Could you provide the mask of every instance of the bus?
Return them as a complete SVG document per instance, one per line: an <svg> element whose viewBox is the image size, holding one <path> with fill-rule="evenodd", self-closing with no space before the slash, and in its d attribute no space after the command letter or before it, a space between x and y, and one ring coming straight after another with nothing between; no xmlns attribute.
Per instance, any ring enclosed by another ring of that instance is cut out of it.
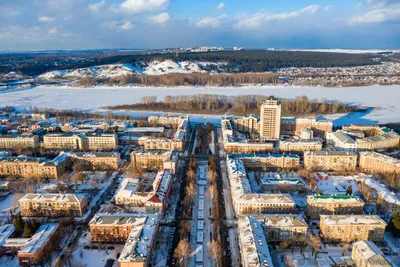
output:
<svg viewBox="0 0 400 267"><path fill-rule="evenodd" d="M203 261L203 245L197 245L196 254L196 263L202 263Z"/></svg>

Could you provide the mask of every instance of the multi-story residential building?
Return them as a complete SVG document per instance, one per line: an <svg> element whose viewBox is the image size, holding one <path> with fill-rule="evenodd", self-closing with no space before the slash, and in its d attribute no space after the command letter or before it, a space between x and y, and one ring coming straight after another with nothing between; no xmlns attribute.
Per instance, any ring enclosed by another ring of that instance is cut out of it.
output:
<svg viewBox="0 0 400 267"><path fill-rule="evenodd" d="M238 240L241 256L242 261L241 265L244 267L272 267L273 265L272 259L268 248L267 239L264 232L262 225L259 221L251 217L247 216L240 216L238 220Z"/></svg>
<svg viewBox="0 0 400 267"><path fill-rule="evenodd" d="M364 241L359 241L352 244L352 252L351 257L354 262L356 267L391 267L392 265L385 258L381 250L372 242L363 240Z"/></svg>
<svg viewBox="0 0 400 267"><path fill-rule="evenodd" d="M324 195L319 196L307 196L307 215L311 220L319 219L319 215L340 215L359 214L363 214L363 208L365 203L357 196L344 196Z"/></svg>
<svg viewBox="0 0 400 267"><path fill-rule="evenodd" d="M314 136L313 132L311 128L302 128L300 134L300 139L305 140L311 140L315 137Z"/></svg>
<svg viewBox="0 0 400 267"><path fill-rule="evenodd" d="M366 137L366 138L356 140L357 145L357 149L360 151L371 150L381 149L386 148L399 147L400 141L400 137L397 133L393 132L388 132L377 136Z"/></svg>
<svg viewBox="0 0 400 267"><path fill-rule="evenodd" d="M40 264L43 251L45 251L46 247L50 246L50 242L49 242L51 238L58 229L58 224L53 223L49 224L42 224L36 232L28 241L22 248L22 249L18 251L18 257L20 266L35 266Z"/></svg>
<svg viewBox="0 0 400 267"><path fill-rule="evenodd" d="M61 149L84 150L114 150L118 148L118 141L117 134L113 133L100 133L76 134L69 132L65 133L52 133L48 134L43 137L43 146L48 149Z"/></svg>
<svg viewBox="0 0 400 267"><path fill-rule="evenodd" d="M350 124L352 125L346 125L342 126L342 130L345 131L360 131L367 132L374 135L378 135L381 131L381 127L378 125L362 125L364 124L359 125L355 124Z"/></svg>
<svg viewBox="0 0 400 267"><path fill-rule="evenodd" d="M256 168L276 170L280 169L281 170L294 170L299 168L299 164L300 158L298 155L294 154L229 154L227 157L228 160L232 159L235 160L242 160L245 166L251 168Z"/></svg>
<svg viewBox="0 0 400 267"><path fill-rule="evenodd" d="M307 170L322 171L354 171L357 166L357 154L351 152L337 151L308 151L304 153L304 166Z"/></svg>
<svg viewBox="0 0 400 267"><path fill-rule="evenodd" d="M386 214L385 219L389 221L393 214L400 211L400 199L395 193L391 191L384 185L370 178L368 178L362 181L362 186L368 186L373 192L368 195L363 196L368 200L374 199L373 200L377 205L378 211L382 211Z"/></svg>
<svg viewBox="0 0 400 267"><path fill-rule="evenodd" d="M30 193L19 199L19 204L21 211L22 216L31 217L65 217L69 216L80 217L84 215L87 211L88 207L88 203L87 198L80 194L38 194Z"/></svg>
<svg viewBox="0 0 400 267"><path fill-rule="evenodd" d="M52 160L48 161L42 158L22 156L16 157L4 157L0 158L0 175L12 175L19 176L27 178L59 178L69 169L70 165L69 155L60 155Z"/></svg>
<svg viewBox="0 0 400 267"><path fill-rule="evenodd" d="M305 182L299 177L300 178L279 178L279 179L274 177L270 178L268 177L264 177L260 179L261 189L265 192L275 192L277 191L284 192L304 190L307 187Z"/></svg>
<svg viewBox="0 0 400 267"><path fill-rule="evenodd" d="M326 137L327 143L335 147L338 151L353 152L357 152L357 145L356 140L355 140L345 132L341 131L336 131L338 132L327 132Z"/></svg>
<svg viewBox="0 0 400 267"><path fill-rule="evenodd" d="M179 151L183 151L183 142L179 140L164 138L147 138L143 143L145 151L146 150L168 150L172 151L175 150Z"/></svg>
<svg viewBox="0 0 400 267"><path fill-rule="evenodd" d="M39 137L36 135L0 135L0 149L20 149L33 148L37 148L39 144Z"/></svg>
<svg viewBox="0 0 400 267"><path fill-rule="evenodd" d="M312 130L314 135L317 136L324 137L327 132L332 132L333 124L331 121L323 120L319 120L317 121L315 117L284 117L281 121L281 135L292 135L299 136L304 128L308 128Z"/></svg>
<svg viewBox="0 0 400 267"><path fill-rule="evenodd" d="M322 142L318 140L312 140L292 139L288 139L286 140L281 140L279 143L279 148L281 152L295 152L314 151L321 151L322 149Z"/></svg>
<svg viewBox="0 0 400 267"><path fill-rule="evenodd" d="M303 215L275 214L269 214L265 215L250 215L250 217L260 222L264 230L265 235L267 238L268 242L278 242L288 240L298 241L300 239L306 237L308 226Z"/></svg>
<svg viewBox="0 0 400 267"><path fill-rule="evenodd" d="M227 159L228 176L231 188L231 192L234 209L236 214L285 214L292 213L295 204L290 194L265 194L253 191L247 178L246 171L242 160Z"/></svg>
<svg viewBox="0 0 400 267"><path fill-rule="evenodd" d="M393 173L400 174L400 160L386 155L375 152L370 151L370 152L366 151L364 152L360 152L359 162L359 166L362 171L370 172L375 173Z"/></svg>
<svg viewBox="0 0 400 267"><path fill-rule="evenodd" d="M229 142L224 142L224 148L227 154L228 153L240 153L244 154L261 153L266 153L273 152L274 148L273 143L265 142L249 142L245 141L241 142L231 141L227 141Z"/></svg>
<svg viewBox="0 0 400 267"><path fill-rule="evenodd" d="M352 242L364 240L367 240L375 242L382 242L384 238L385 227L388 225L378 216L374 215L320 215L320 229L326 240L336 242Z"/></svg>
<svg viewBox="0 0 400 267"><path fill-rule="evenodd" d="M73 162L77 162L82 161L89 163L89 164L93 170L116 170L119 168L120 164L120 153L116 152L68 152L64 154L68 154L71 158ZM63 152L60 153L63 154Z"/></svg>
<svg viewBox="0 0 400 267"><path fill-rule="evenodd" d="M150 116L148 117L148 121L150 124L163 125L174 125L178 126L181 125L184 120L190 121L188 116Z"/></svg>
<svg viewBox="0 0 400 267"><path fill-rule="evenodd" d="M156 215L126 214L96 214L89 223L92 242L111 243L126 243L120 255L118 260L121 267L142 267L149 266L150 256L153 249L155 237L158 230L158 218Z"/></svg>
<svg viewBox="0 0 400 267"><path fill-rule="evenodd" d="M280 130L281 124L280 126L281 116L281 105L279 101L274 99L270 98L263 103L260 108L260 138L265 139L279 139L280 135Z"/></svg>
<svg viewBox="0 0 400 267"><path fill-rule="evenodd" d="M259 135L260 127L260 119L257 115L252 114L251 115L243 117L238 117L234 118L234 127L235 131L245 132L247 133L254 134L257 136Z"/></svg>
<svg viewBox="0 0 400 267"><path fill-rule="evenodd" d="M161 150L148 150L148 151L141 149L137 149L132 151L130 156L131 160L131 165L135 167L140 167L144 169L159 169L163 167L163 162L168 158L169 158L172 152L171 151Z"/></svg>
<svg viewBox="0 0 400 267"><path fill-rule="evenodd" d="M163 161L163 165L162 168L165 169L169 169L174 175L178 168L179 152L177 151L172 151L167 158Z"/></svg>
<svg viewBox="0 0 400 267"><path fill-rule="evenodd" d="M117 205L122 205L129 206L129 208L138 211L148 212L155 213L160 213L164 212L164 210L171 193L171 187L173 176L171 170L167 169L161 169L157 174L152 183L151 187L146 183L146 190L142 189L143 188L141 179L126 178L122 183L115 196L115 201Z"/></svg>

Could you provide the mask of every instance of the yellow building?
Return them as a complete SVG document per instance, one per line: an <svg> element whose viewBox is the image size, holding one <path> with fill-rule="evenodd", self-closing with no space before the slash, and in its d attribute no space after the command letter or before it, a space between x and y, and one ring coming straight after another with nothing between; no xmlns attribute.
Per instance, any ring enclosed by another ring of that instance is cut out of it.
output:
<svg viewBox="0 0 400 267"><path fill-rule="evenodd" d="M308 128L312 130L314 135L317 136L324 137L327 132L332 132L333 125L332 121L322 120L317 121L315 117L283 117L281 120L281 134L284 135L300 136L303 129Z"/></svg>
<svg viewBox="0 0 400 267"><path fill-rule="evenodd" d="M281 152L295 152L314 151L321 151L322 149L322 144L320 141L316 140L307 140L295 139L292 139L288 140L283 140L279 142L279 148Z"/></svg>
<svg viewBox="0 0 400 267"><path fill-rule="evenodd" d="M318 219L320 215L340 215L359 214L363 214L363 208L365 203L357 196L335 196L323 195L321 196L307 196L307 216L313 220Z"/></svg>
<svg viewBox="0 0 400 267"><path fill-rule="evenodd" d="M384 133L380 135L376 136L367 137L362 139L357 139L356 142L358 151L373 150L386 148L399 147L400 141L400 137L397 133L393 132L387 132L389 133Z"/></svg>
<svg viewBox="0 0 400 267"><path fill-rule="evenodd" d="M131 165L134 167L139 167L145 169L157 169L157 170L163 167L163 162L169 157L172 152L171 151L161 150L147 150L140 149L136 150L132 150L130 157L131 161Z"/></svg>
<svg viewBox="0 0 400 267"><path fill-rule="evenodd" d="M31 217L64 217L68 216L81 217L87 212L88 206L87 198L83 195L79 194L27 194L19 200L19 204L21 211L22 216Z"/></svg>
<svg viewBox="0 0 400 267"><path fill-rule="evenodd" d="M356 267L391 267L392 265L385 258L381 250L373 243L369 241L359 241L352 244L352 252L351 257L354 262Z"/></svg>
<svg viewBox="0 0 400 267"><path fill-rule="evenodd" d="M304 165L305 169L309 170L318 171L355 171L357 164L357 154L352 152L336 151L308 151L304 153Z"/></svg>
<svg viewBox="0 0 400 267"><path fill-rule="evenodd" d="M385 229L387 225L379 216L375 215L320 215L320 229L326 240L336 242L353 242L358 241L367 240L375 242L383 242Z"/></svg>
<svg viewBox="0 0 400 267"><path fill-rule="evenodd" d="M118 139L116 133L99 133L77 134L69 132L65 133L54 133L48 134L43 137L43 146L48 149L61 149L84 150L114 150L118 149Z"/></svg>
<svg viewBox="0 0 400 267"><path fill-rule="evenodd" d="M362 171L374 173L388 173L386 174L393 173L400 174L400 160L391 157L386 155L375 152L369 151L370 152L360 152L359 162L359 166Z"/></svg>
<svg viewBox="0 0 400 267"><path fill-rule="evenodd" d="M66 154L69 154L74 162L84 161L89 163L93 170L116 170L119 168L120 162L120 154L117 152L69 152Z"/></svg>
<svg viewBox="0 0 400 267"><path fill-rule="evenodd" d="M299 168L299 163L300 159L298 155L294 154L228 154L227 159L239 160L243 161L244 166L251 168L256 168L280 170L293 170Z"/></svg>
<svg viewBox="0 0 400 267"><path fill-rule="evenodd" d="M20 149L33 148L37 148L39 144L39 137L36 135L0 135L0 149Z"/></svg>
<svg viewBox="0 0 400 267"><path fill-rule="evenodd" d="M171 139L173 140L166 138L149 138L143 142L144 148L146 150L169 150L171 151L175 150L179 151L183 151L183 141L181 140Z"/></svg>
<svg viewBox="0 0 400 267"><path fill-rule="evenodd" d="M187 120L188 122L189 118L188 116L149 116L148 118L148 122L149 124L160 125L174 125L178 126L182 124L182 122L186 120Z"/></svg>
<svg viewBox="0 0 400 267"><path fill-rule="evenodd" d="M257 115L252 114L251 115L243 117L238 117L234 118L234 127L235 131L245 132L248 133L252 134L259 135L260 127L260 119Z"/></svg>

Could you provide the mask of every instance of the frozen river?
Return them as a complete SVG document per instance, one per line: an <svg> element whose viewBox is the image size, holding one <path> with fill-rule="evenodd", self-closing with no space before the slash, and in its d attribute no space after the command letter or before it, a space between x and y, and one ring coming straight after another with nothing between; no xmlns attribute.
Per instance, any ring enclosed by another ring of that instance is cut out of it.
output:
<svg viewBox="0 0 400 267"><path fill-rule="evenodd" d="M324 98L331 100L337 100L346 103L372 107L374 108L366 112L347 115L343 114L340 115L328 116L337 125L352 123L377 123L400 122L400 86L380 86L379 85L366 87L329 88L313 87L286 87L282 86L260 87L228 87L218 88L214 87L208 88L187 87L167 88L145 87L116 87L82 88L38 86L34 88L11 92L10 91L0 92L0 106L10 105L19 108L41 107L61 109L74 109L95 110L107 105L112 105L138 103L143 96L156 95L160 101L167 95L219 94L226 95L236 95L253 94L270 96L271 95L284 98L294 98L297 96L305 95L310 99L316 98L320 100Z"/></svg>

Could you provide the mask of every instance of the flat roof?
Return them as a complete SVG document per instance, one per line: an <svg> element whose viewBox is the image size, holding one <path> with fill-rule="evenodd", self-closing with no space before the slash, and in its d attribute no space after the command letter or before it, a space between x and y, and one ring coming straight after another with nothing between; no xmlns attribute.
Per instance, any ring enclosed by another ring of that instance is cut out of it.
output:
<svg viewBox="0 0 400 267"><path fill-rule="evenodd" d="M320 215L320 219L326 223L324 224L331 225L381 225L385 226L387 225L379 216L375 215Z"/></svg>
<svg viewBox="0 0 400 267"><path fill-rule="evenodd" d="M36 232L30 239L26 245L19 251L19 254L30 254L34 253L39 249L43 248L48 241L49 239L54 233L57 229L59 225L58 223L52 223L50 224L42 224Z"/></svg>

